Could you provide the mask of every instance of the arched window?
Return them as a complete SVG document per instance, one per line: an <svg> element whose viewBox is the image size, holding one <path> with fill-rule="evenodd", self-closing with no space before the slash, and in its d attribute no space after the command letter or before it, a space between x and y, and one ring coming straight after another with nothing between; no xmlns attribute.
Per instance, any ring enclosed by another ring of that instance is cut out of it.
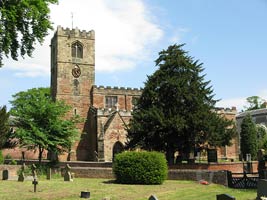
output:
<svg viewBox="0 0 267 200"><path fill-rule="evenodd" d="M83 58L83 48L82 44L78 41L77 41L73 43L71 47L72 49L72 57L77 58Z"/></svg>

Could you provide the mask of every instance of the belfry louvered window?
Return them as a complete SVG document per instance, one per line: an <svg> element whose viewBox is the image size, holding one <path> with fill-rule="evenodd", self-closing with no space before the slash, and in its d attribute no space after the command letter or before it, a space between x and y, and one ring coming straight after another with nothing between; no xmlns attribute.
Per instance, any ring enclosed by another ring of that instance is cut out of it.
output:
<svg viewBox="0 0 267 200"><path fill-rule="evenodd" d="M78 41L76 41L76 42L72 44L71 49L72 47L72 57L75 58L83 58L83 48L82 44Z"/></svg>

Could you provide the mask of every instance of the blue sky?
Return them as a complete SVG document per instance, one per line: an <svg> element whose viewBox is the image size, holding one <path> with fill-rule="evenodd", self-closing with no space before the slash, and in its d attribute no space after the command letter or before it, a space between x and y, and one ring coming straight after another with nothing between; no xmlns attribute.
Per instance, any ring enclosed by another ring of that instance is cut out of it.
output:
<svg viewBox="0 0 267 200"><path fill-rule="evenodd" d="M55 28L59 25L71 28L72 24L71 13L73 13L73 26L82 29L89 30L94 29L96 33L96 85L132 87L138 88L143 86L147 76L153 73L156 69L154 63L159 51L175 43L179 44L185 43L184 49L188 51L189 55L202 62L205 69L206 79L211 81L217 99L221 99L217 106L228 107L236 106L240 111L245 104L246 97L257 95L267 100L267 61L267 0L231 0L227 1L223 0L92 0L59 0L59 4L51 6L51 18ZM5 65L0 70L0 106L6 105L10 108L9 102L14 93L36 87L50 87L50 60L49 43L54 31L51 31L42 46L37 45L33 57L15 62L9 59L5 59Z"/></svg>

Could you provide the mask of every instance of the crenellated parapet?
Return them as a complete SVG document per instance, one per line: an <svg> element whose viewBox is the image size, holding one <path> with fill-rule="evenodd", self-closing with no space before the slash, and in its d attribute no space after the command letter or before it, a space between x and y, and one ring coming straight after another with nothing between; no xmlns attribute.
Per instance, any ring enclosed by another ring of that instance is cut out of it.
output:
<svg viewBox="0 0 267 200"><path fill-rule="evenodd" d="M140 96L142 92L142 89L127 87L113 87L109 86L103 87L105 86L99 86L93 85L92 90L93 93L96 94L113 95L133 95Z"/></svg>
<svg viewBox="0 0 267 200"><path fill-rule="evenodd" d="M231 114L236 115L237 114L237 110L236 107L229 108L217 107L216 106L215 111L216 113L221 114Z"/></svg>
<svg viewBox="0 0 267 200"><path fill-rule="evenodd" d="M95 38L95 34L94 30L88 31L82 30L82 31L77 28L75 29L64 28L60 26L58 26L57 29L57 35L62 36L70 37L74 37L88 39L94 40Z"/></svg>

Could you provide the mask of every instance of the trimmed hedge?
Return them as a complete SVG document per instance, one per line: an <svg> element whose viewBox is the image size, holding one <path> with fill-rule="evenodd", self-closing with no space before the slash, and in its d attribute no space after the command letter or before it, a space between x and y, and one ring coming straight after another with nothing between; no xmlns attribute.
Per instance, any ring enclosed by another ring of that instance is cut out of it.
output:
<svg viewBox="0 0 267 200"><path fill-rule="evenodd" d="M165 157L163 153L155 152L122 152L124 153L117 154L113 163L113 171L116 177L116 182L124 184L145 184L147 185L162 184L164 180L166 180L168 171L167 162Z"/></svg>

